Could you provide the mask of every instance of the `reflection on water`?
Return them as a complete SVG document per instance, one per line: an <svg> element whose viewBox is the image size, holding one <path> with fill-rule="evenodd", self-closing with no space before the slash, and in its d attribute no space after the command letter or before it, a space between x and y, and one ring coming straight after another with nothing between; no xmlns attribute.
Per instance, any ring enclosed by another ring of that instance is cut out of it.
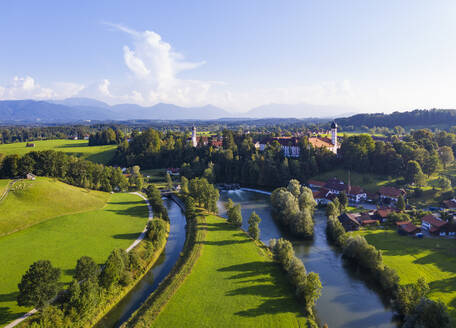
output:
<svg viewBox="0 0 456 328"><path fill-rule="evenodd" d="M164 251L152 268L136 286L96 325L96 327L105 328L118 327L132 315L156 288L161 281L165 278L172 268L179 257L181 251L185 242L185 228L186 222L185 217L180 208L171 200L165 199L164 204L167 208L170 219L170 234Z"/></svg>
<svg viewBox="0 0 456 328"><path fill-rule="evenodd" d="M383 300L380 295L375 289L375 283L370 281L369 277L360 272L343 261L339 252L328 244L325 231L326 225L326 217L322 211L316 211L314 216L315 222L315 238L310 241L300 241L294 240L283 231L278 228L272 218L269 202L269 196L252 192L238 190L221 192L219 207L222 216L227 216L222 204L230 198L236 203L240 203L242 207L243 223L243 228L247 229L247 220L254 209L261 218L260 229L261 233L260 239L268 245L269 239L283 237L289 239L293 242L296 255L302 259L308 271L313 271L319 274L323 287L322 294L317 303L316 309L320 322L328 324L330 328L375 327L398 327L393 320L393 314L387 301Z"/></svg>

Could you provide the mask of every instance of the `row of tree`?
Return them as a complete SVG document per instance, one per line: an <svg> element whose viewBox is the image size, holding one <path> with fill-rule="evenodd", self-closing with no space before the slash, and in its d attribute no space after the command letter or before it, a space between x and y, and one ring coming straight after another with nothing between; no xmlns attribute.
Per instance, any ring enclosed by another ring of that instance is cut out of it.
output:
<svg viewBox="0 0 456 328"><path fill-rule="evenodd" d="M306 269L302 261L295 256L294 250L292 244L287 240L281 238L277 240L275 239L270 239L270 248L276 261L280 263L282 267L287 273L289 280L296 290L296 294L300 300L304 301L306 308L309 313L312 313L312 308L321 294L322 285L318 274L313 272L307 273Z"/></svg>
<svg viewBox="0 0 456 328"><path fill-rule="evenodd" d="M307 187L303 186L295 179L289 181L287 188L279 188L273 191L271 195L271 206L272 204L274 218L289 229L294 234L306 238L312 238L314 233L314 222L312 217L315 208L317 204L313 197L313 192Z"/></svg>
<svg viewBox="0 0 456 328"><path fill-rule="evenodd" d="M122 131L118 129L114 130L111 128L107 128L100 131L98 131L94 133L89 136L89 146L102 145L119 144L125 140L125 136L123 132Z"/></svg>
<svg viewBox="0 0 456 328"><path fill-rule="evenodd" d="M167 231L166 224L162 219L155 219L149 222L146 237L149 246L143 248L139 252L137 248L128 253L121 249L113 250L103 265L98 265L92 258L85 256L78 260L75 268L74 279L66 290L58 295L63 285L60 281L60 269L53 267L49 260L41 260L32 264L22 278L18 286L19 290L17 301L19 306L32 306L40 310L39 316L27 323L32 327L50 328L59 327L83 327L95 316L99 313L100 308L109 303L114 295L118 294L122 288L131 284L145 269L151 257L165 240Z"/></svg>

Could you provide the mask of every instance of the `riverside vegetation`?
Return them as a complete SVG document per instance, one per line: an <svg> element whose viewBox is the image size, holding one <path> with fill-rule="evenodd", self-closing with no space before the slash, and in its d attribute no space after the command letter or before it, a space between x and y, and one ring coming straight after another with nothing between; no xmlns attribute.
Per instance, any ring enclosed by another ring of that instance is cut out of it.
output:
<svg viewBox="0 0 456 328"><path fill-rule="evenodd" d="M450 318L444 304L440 301L435 302L427 298L429 291L429 287L423 279L419 279L416 283L404 286L399 286L399 277L394 269L387 266L383 262L382 252L369 244L363 236L358 235L352 236L347 233L338 219L340 206L339 204L329 203L327 210L328 219L327 226L327 234L329 239L342 250L342 254L347 259L371 273L389 298L393 300L395 308L404 321L404 327L422 327L426 328L441 327L451 327Z"/></svg>

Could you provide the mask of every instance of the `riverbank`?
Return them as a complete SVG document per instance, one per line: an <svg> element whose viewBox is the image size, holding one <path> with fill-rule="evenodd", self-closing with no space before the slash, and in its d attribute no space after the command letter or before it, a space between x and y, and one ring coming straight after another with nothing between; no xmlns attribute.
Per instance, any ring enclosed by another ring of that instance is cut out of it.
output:
<svg viewBox="0 0 456 328"><path fill-rule="evenodd" d="M315 325L314 321L302 315L302 305L296 300L293 289L279 265L272 260L269 251L248 237L246 233L230 224L223 218L213 215L206 215L206 224L201 224L200 229L206 230L206 238L201 243L203 247L201 255L185 281L175 293L167 305L158 315L153 324L154 327L212 327L216 326L225 327L250 327L254 326L275 327L299 327Z"/></svg>
<svg viewBox="0 0 456 328"><path fill-rule="evenodd" d="M185 244L181 255L171 271L152 294L147 299L122 327L150 327L161 311L170 300L182 284L187 276L191 272L193 267L200 255L203 244L206 234L206 230L200 227L206 223L204 215L197 215L194 220L187 220L187 231Z"/></svg>

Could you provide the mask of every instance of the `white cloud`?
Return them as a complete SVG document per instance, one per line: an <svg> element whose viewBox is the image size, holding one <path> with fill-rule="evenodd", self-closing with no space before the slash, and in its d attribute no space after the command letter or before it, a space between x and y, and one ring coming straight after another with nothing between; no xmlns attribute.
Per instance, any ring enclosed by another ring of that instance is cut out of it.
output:
<svg viewBox="0 0 456 328"><path fill-rule="evenodd" d="M0 99L4 100L8 99L12 100L23 99L38 99L42 100L49 99L61 99L71 97L79 93L84 87L80 84L65 82L57 82L53 83L49 86L44 87L37 83L36 83L35 79L30 76L21 77L15 76L10 83L4 86L0 86Z"/></svg>

